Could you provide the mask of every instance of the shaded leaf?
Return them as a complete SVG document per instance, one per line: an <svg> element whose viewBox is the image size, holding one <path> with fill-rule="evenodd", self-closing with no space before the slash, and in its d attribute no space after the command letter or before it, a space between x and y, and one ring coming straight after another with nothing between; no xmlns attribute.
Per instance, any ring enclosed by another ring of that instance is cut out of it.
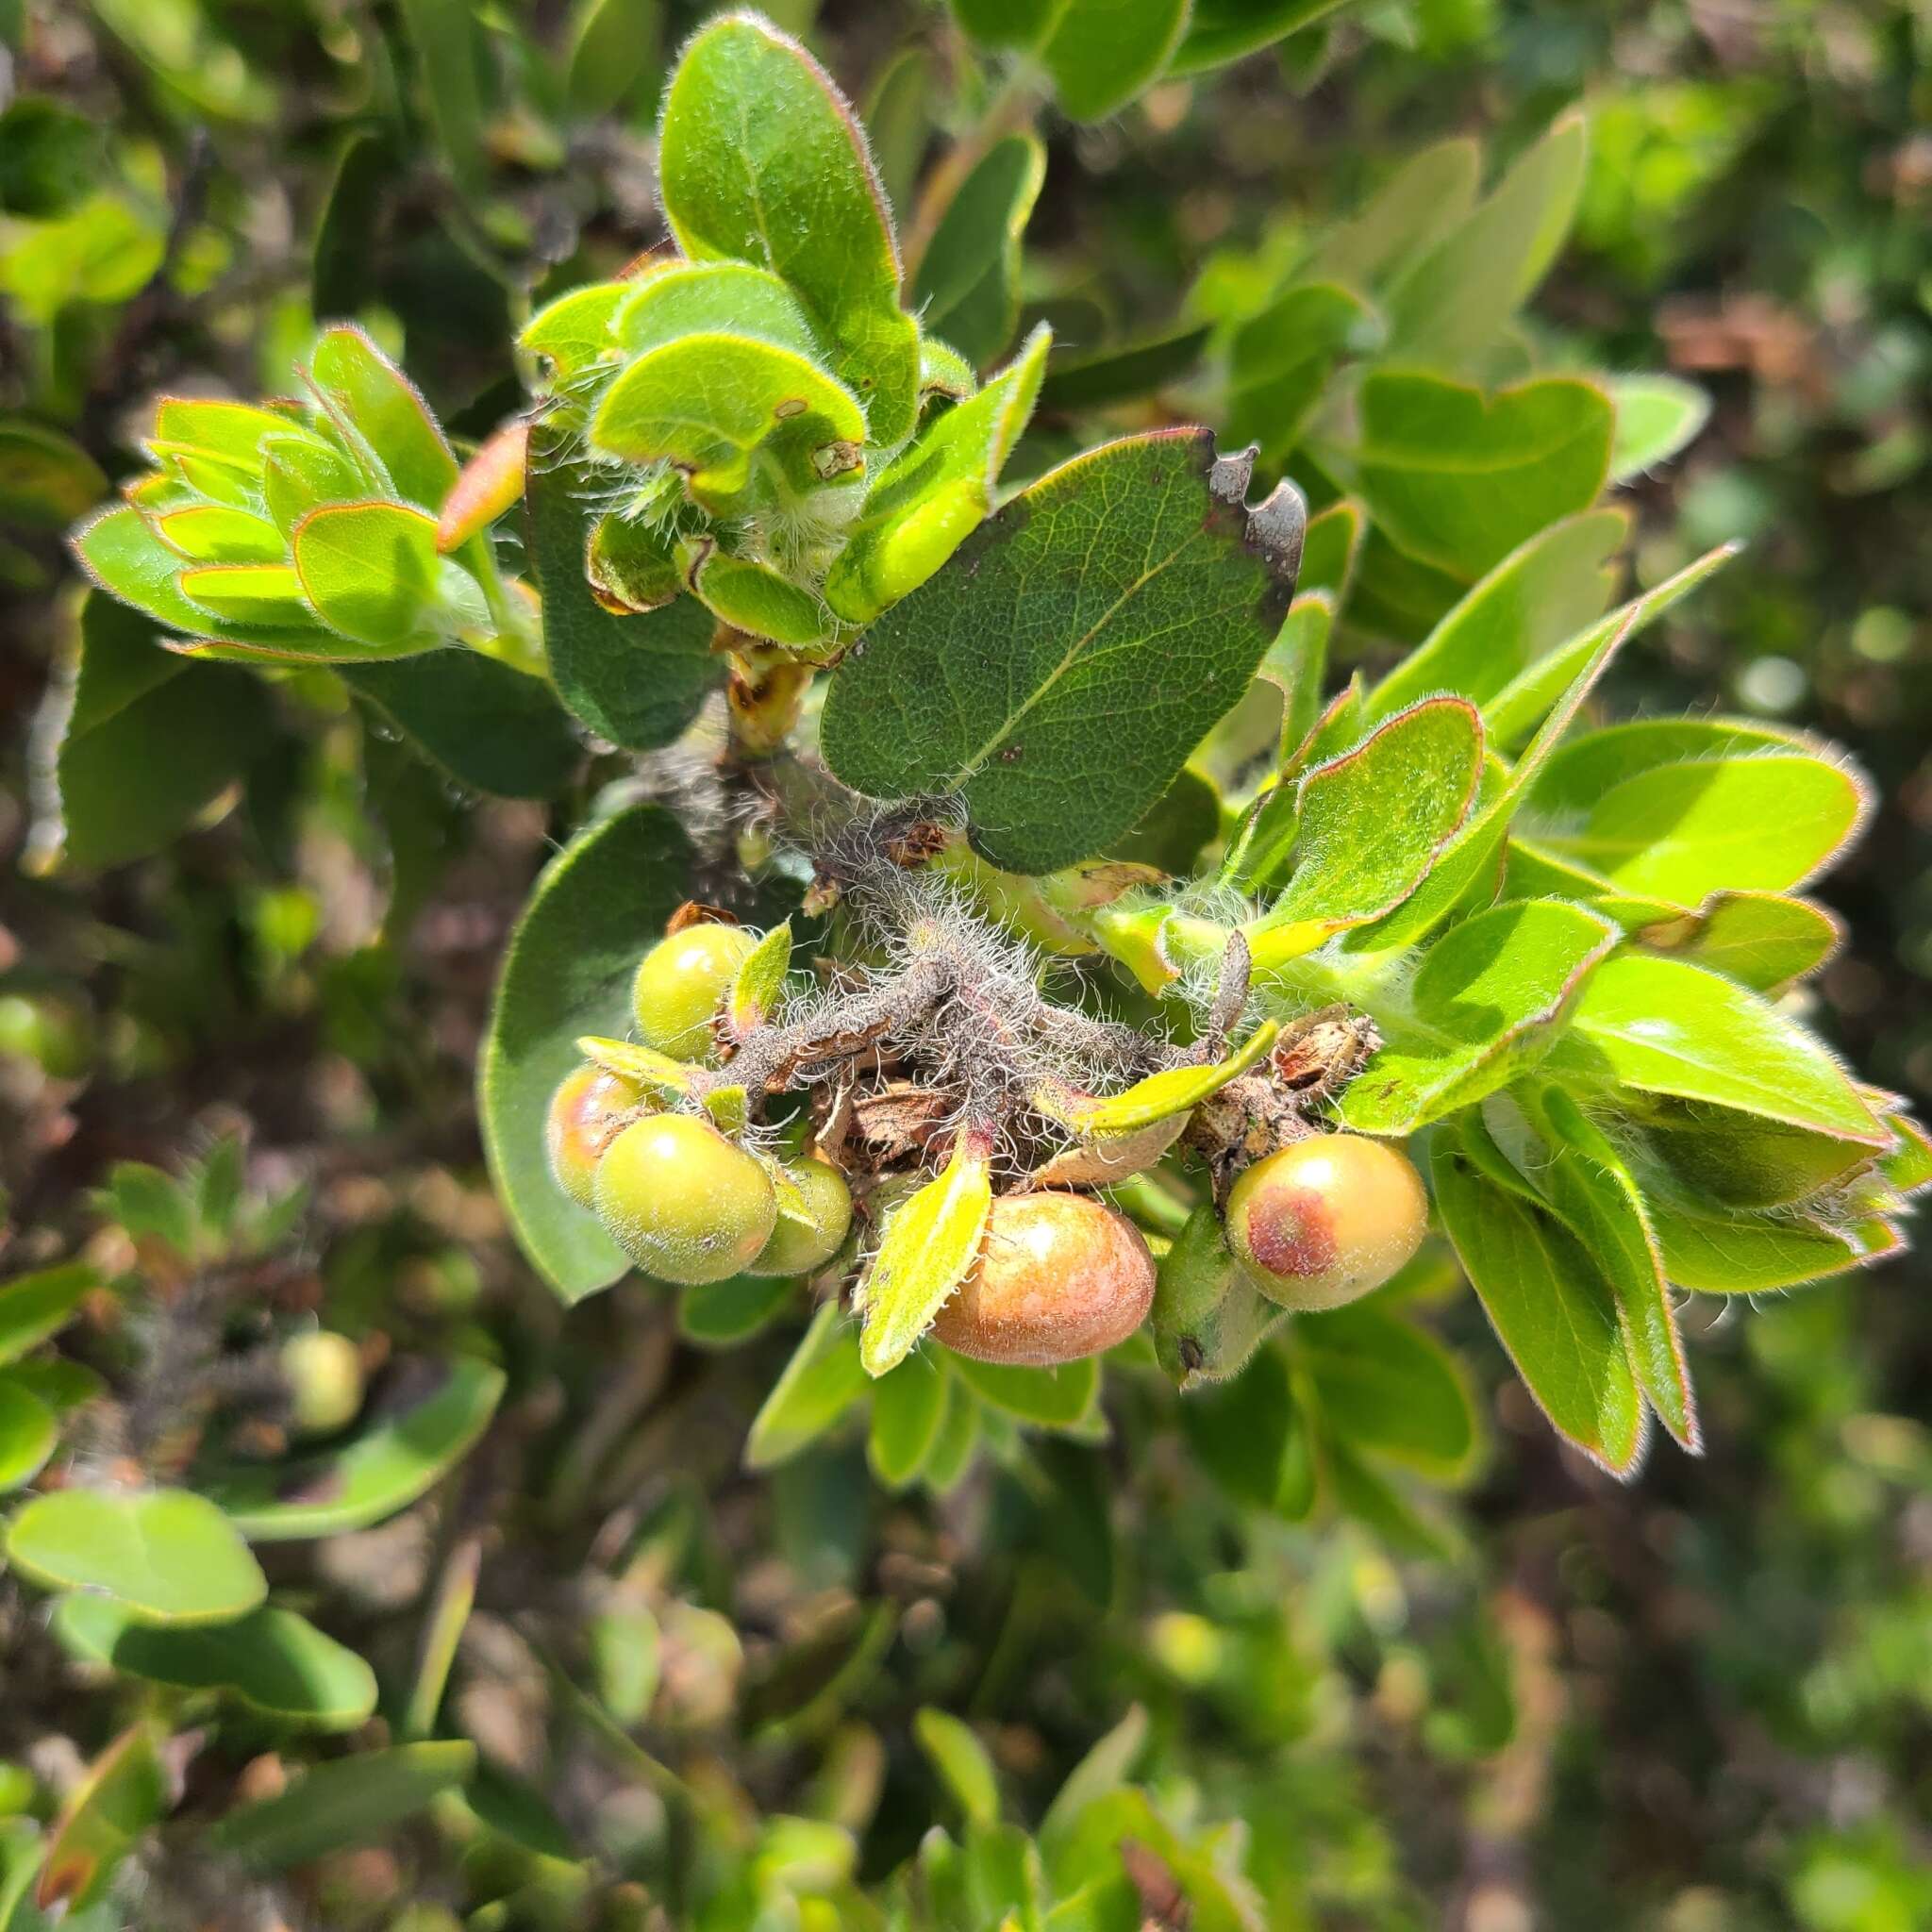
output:
<svg viewBox="0 0 1932 1932"><path fill-rule="evenodd" d="M0 1286L0 1363L14 1361L57 1333L71 1318L83 1296L102 1285L102 1278L92 1263L72 1261L14 1277Z"/></svg>
<svg viewBox="0 0 1932 1932"><path fill-rule="evenodd" d="M1099 1358L1091 1356L1055 1368L1035 1368L981 1362L963 1356L949 1355L949 1365L987 1405L1022 1422L1044 1427L1072 1428L1087 1421L1094 1407L1101 1379Z"/></svg>
<svg viewBox="0 0 1932 1932"><path fill-rule="evenodd" d="M865 1391L869 1377L860 1358L858 1328L835 1301L823 1303L752 1424L742 1457L747 1469L761 1473L787 1461L841 1419Z"/></svg>
<svg viewBox="0 0 1932 1932"><path fill-rule="evenodd" d="M205 1835L208 1848L257 1871L279 1871L340 1850L389 1837L397 1825L440 1794L463 1785L476 1769L476 1748L467 1740L408 1744L315 1764L276 1796L242 1806L227 1814Z"/></svg>
<svg viewBox="0 0 1932 1932"><path fill-rule="evenodd" d="M623 1033L630 1024L630 989L639 960L686 897L691 848L673 818L658 807L635 808L582 833L541 874L509 944L478 1063L479 1116L490 1170L518 1241L539 1273L566 1301L574 1302L621 1278L630 1263L591 1210L575 1203L555 1184L545 1153L544 1124L554 1091L579 1063L581 1035Z"/></svg>
<svg viewBox="0 0 1932 1932"><path fill-rule="evenodd" d="M873 1385L867 1454L874 1473L889 1489L903 1489L920 1474L940 1436L947 1412L950 1383L937 1353L913 1351Z"/></svg>
<svg viewBox="0 0 1932 1932"><path fill-rule="evenodd" d="M286 1463L233 1469L207 1485L235 1526L254 1541L275 1541L332 1535L378 1524L411 1504L458 1463L479 1439L502 1395L507 1379L501 1368L471 1357L458 1356L428 1364L399 1407L375 1418L345 1442L321 1455Z"/></svg>
<svg viewBox="0 0 1932 1932"><path fill-rule="evenodd" d="M167 1780L158 1753L159 1739L152 1724L140 1723L120 1735L96 1757L66 1800L49 1831L33 1896L39 1909L51 1915L82 1911L104 1899L118 1866L171 1807Z"/></svg>
<svg viewBox="0 0 1932 1932"><path fill-rule="evenodd" d="M1392 1457L1444 1481L1464 1473L1474 1455L1478 1434L1471 1396L1453 1356L1424 1331L1369 1302L1302 1318L1294 1324L1293 1342L1297 1357L1311 1378L1329 1426L1358 1447Z"/></svg>
<svg viewBox="0 0 1932 1932"><path fill-rule="evenodd" d="M912 300L925 328L959 351L974 367L982 367L1004 352L1011 341L1020 317L1020 271L1022 237L1045 176L1045 148L1035 135L1008 135L994 142L959 184L933 233L913 283Z"/></svg>

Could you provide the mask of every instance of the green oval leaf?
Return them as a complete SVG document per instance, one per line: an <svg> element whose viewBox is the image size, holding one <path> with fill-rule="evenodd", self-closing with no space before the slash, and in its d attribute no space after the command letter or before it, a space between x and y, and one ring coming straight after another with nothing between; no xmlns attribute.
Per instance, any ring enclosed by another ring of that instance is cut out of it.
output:
<svg viewBox="0 0 1932 1932"><path fill-rule="evenodd" d="M520 1243L537 1270L566 1301L574 1302L621 1278L630 1264L592 1213L565 1195L551 1176L543 1139L550 1096L579 1061L579 1036L622 1033L630 1024L630 989L638 962L686 896L691 848L672 817L657 806L633 808L580 835L542 874L509 944L479 1060L479 1115L490 1169Z"/></svg>
<svg viewBox="0 0 1932 1932"><path fill-rule="evenodd" d="M866 1390L868 1377L860 1358L858 1329L836 1302L825 1302L818 1310L754 1421L746 1441L743 1459L746 1469L760 1473L786 1462L842 1418Z"/></svg>
<svg viewBox="0 0 1932 1932"><path fill-rule="evenodd" d="M441 578L434 516L397 502L326 506L310 511L294 525L291 541L295 573L304 597L320 621L345 639L383 650L429 649L441 641L431 626Z"/></svg>
<svg viewBox="0 0 1932 1932"><path fill-rule="evenodd" d="M832 81L798 43L755 14L734 14L712 22L688 45L666 92L658 159L666 221L687 257L749 261L774 271L796 291L834 352L834 367L864 405L874 443L894 445L912 430L917 404L918 330L899 306L900 267L888 209L857 120Z"/></svg>
<svg viewBox="0 0 1932 1932"><path fill-rule="evenodd" d="M8 1529L6 1553L12 1567L44 1589L103 1592L142 1624L171 1625L224 1623L248 1613L266 1595L266 1579L238 1529L213 1501L179 1489L120 1493L70 1488L32 1498L15 1516Z"/></svg>
<svg viewBox="0 0 1932 1932"><path fill-rule="evenodd" d="M69 1321L82 1297L101 1284L102 1277L91 1263L71 1261L15 1277L0 1286L0 1362L13 1361L57 1333Z"/></svg>
<svg viewBox="0 0 1932 1932"><path fill-rule="evenodd" d="M32 1479L50 1457L58 1441L58 1426L54 1411L35 1393L7 1376L0 1376L0 1492L16 1489Z"/></svg>
<svg viewBox="0 0 1932 1932"><path fill-rule="evenodd" d="M292 1611L267 1606L214 1629L155 1629L134 1622L123 1607L100 1598L69 1595L56 1607L53 1632L71 1654L142 1678L187 1690L224 1690L260 1714L325 1730L352 1730L374 1713L377 1686L369 1663Z"/></svg>
<svg viewBox="0 0 1932 1932"><path fill-rule="evenodd" d="M421 1370L402 1405L371 1423L348 1441L322 1455L281 1464L239 1468L209 1479L208 1487L236 1528L254 1541L275 1541L338 1534L380 1523L418 1499L465 1456L481 1435L501 1398L508 1378L499 1367L476 1359L457 1356L444 1361L409 1365Z"/></svg>
<svg viewBox="0 0 1932 1932"><path fill-rule="evenodd" d="M904 1489L919 1475L939 1439L947 1413L949 1382L937 1352L912 1352L873 1385L868 1439L868 1458L874 1474L890 1489Z"/></svg>

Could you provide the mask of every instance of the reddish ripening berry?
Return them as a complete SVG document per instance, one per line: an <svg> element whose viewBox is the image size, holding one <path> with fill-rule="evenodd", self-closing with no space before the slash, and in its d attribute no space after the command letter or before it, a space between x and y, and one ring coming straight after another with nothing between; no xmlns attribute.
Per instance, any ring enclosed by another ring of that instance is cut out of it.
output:
<svg viewBox="0 0 1932 1932"><path fill-rule="evenodd" d="M682 1286L714 1282L746 1270L771 1239L776 1220L776 1197L760 1163L703 1121L690 1115L661 1114L634 1123L616 1135L596 1169L593 1205L608 1229L641 1270L661 1280Z"/></svg>
<svg viewBox="0 0 1932 1932"><path fill-rule="evenodd" d="M546 1147L552 1173L558 1186L581 1206L592 1207L594 1172L606 1150L642 1102L642 1090L631 1082L592 1065L584 1065L566 1077L553 1095L546 1122Z"/></svg>
<svg viewBox="0 0 1932 1932"><path fill-rule="evenodd" d="M762 1276L802 1275L821 1267L835 1255L845 1239L853 1214L852 1196L843 1176L828 1163L813 1157L786 1163L786 1172L804 1195L811 1219L804 1223L781 1211L771 1238L746 1272Z"/></svg>
<svg viewBox="0 0 1932 1932"><path fill-rule="evenodd" d="M1385 1283L1414 1255L1426 1231L1427 1201L1416 1170L1401 1153L1383 1141L1336 1132L1297 1143L1258 1160L1240 1176L1227 1198L1228 1242L1264 1293L1289 1309L1322 1310L1350 1303Z"/></svg>
<svg viewBox="0 0 1932 1932"><path fill-rule="evenodd" d="M643 957L633 987L633 1011L639 1034L645 1045L681 1059L694 1061L706 1059L713 1045L711 1024L742 963L757 945L756 936L738 926L708 922L686 927L661 941Z"/></svg>
<svg viewBox="0 0 1932 1932"><path fill-rule="evenodd" d="M1156 1286L1156 1266L1139 1231L1119 1213L1082 1194L1045 1191L994 1200L978 1258L970 1274L941 1309L931 1329L936 1340L958 1354L991 1363L1049 1367L1100 1353L1131 1336L1147 1315Z"/></svg>

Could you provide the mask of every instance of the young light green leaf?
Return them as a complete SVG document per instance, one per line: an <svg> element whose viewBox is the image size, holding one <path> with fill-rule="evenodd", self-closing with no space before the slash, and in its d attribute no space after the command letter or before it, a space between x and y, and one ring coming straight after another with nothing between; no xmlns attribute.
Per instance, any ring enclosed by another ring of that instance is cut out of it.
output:
<svg viewBox="0 0 1932 1932"><path fill-rule="evenodd" d="M1458 367L1487 351L1550 267L1569 232L1582 190L1588 153L1587 123L1580 111L1559 115L1542 138L1524 154L1472 212L1434 242L1386 293L1391 356Z"/></svg>
<svg viewBox="0 0 1932 1932"><path fill-rule="evenodd" d="M59 1331L72 1317L82 1297L103 1284L101 1274L91 1263L72 1261L19 1275L0 1285L0 1363L13 1362Z"/></svg>
<svg viewBox="0 0 1932 1932"><path fill-rule="evenodd" d="M1429 948L1408 990L1404 1010L1384 1015L1388 1041L1346 1090L1337 1108L1343 1124L1359 1132L1403 1136L1499 1088L1547 1051L1562 1020L1618 942L1618 929L1608 921L1569 901L1537 900L1503 903L1459 924Z"/></svg>
<svg viewBox="0 0 1932 1932"><path fill-rule="evenodd" d="M142 1721L120 1735L97 1757L68 1796L49 1830L33 1894L34 1907L56 1922L71 1913L83 1914L103 1900L119 1865L170 1807L169 1783L158 1754L159 1736L153 1723ZM22 1924L17 1912L11 1923Z"/></svg>
<svg viewBox="0 0 1932 1932"><path fill-rule="evenodd" d="M589 473L567 459L565 431L546 425L533 430L525 496L528 544L542 599L545 653L558 693L571 712L600 736L627 750L651 750L674 741L689 724L724 668L710 648L716 623L703 607L687 597L641 614L616 614L598 601L586 580L585 513L577 493L591 489Z"/></svg>
<svg viewBox="0 0 1932 1932"><path fill-rule="evenodd" d="M971 537L942 571L883 616L833 676L824 708L822 742L834 772L859 791L883 799L957 791L966 803L977 849L1007 870L1045 873L1105 849L1161 795L1205 731L1241 693L1286 611L1305 521L1300 496L1285 484L1257 511L1243 508L1249 460L1217 458L1206 432L1178 430L1124 439L1066 464L1022 493Z"/></svg>
<svg viewBox="0 0 1932 1932"><path fill-rule="evenodd" d="M1012 364L975 393L941 414L876 479L824 584L825 600L840 616L854 624L868 622L932 575L993 508L999 474L1033 410L1052 337L1044 326L1035 330Z"/></svg>
<svg viewBox="0 0 1932 1932"><path fill-rule="evenodd" d="M1630 1366L1638 1384L1672 1436L1691 1454L1700 1449L1699 1425L1684 1348L1667 1290L1663 1257L1642 1191L1616 1146L1564 1090L1551 1085L1532 1095L1533 1115L1550 1152L1548 1160L1538 1168L1537 1180L1556 1211L1592 1257L1610 1290ZM1483 1131L1474 1123L1464 1132Z"/></svg>
<svg viewBox="0 0 1932 1932"><path fill-rule="evenodd" d="M1774 892L1715 892L1696 913L1631 927L1629 921L1623 922L1641 944L1712 969L1760 992L1775 994L1817 971L1836 954L1843 940L1843 929L1834 915L1821 906Z"/></svg>
<svg viewBox="0 0 1932 1932"><path fill-rule="evenodd" d="M917 325L899 307L900 263L883 192L851 108L829 78L801 46L757 15L741 12L712 21L687 45L666 93L659 146L659 177L666 218L680 246L692 259L743 259L769 268L794 288L833 353L833 367L863 405L873 443L894 446L915 426L919 360Z"/></svg>
<svg viewBox="0 0 1932 1932"><path fill-rule="evenodd" d="M715 514L729 514L764 487L777 489L795 504L831 486L851 486L862 477L866 421L854 394L798 351L743 335L717 331L683 336L634 358L609 386L591 423L592 449L641 466L663 460L683 473L692 499ZM754 468L753 452L759 452L772 477Z"/></svg>
<svg viewBox="0 0 1932 1932"><path fill-rule="evenodd" d="M1617 413L1617 425L1611 458L1609 481L1618 485L1670 459L1694 440L1707 420L1712 407L1709 395L1697 386L1669 375L1651 374L1610 376L1606 382Z"/></svg>
<svg viewBox="0 0 1932 1932"><path fill-rule="evenodd" d="M827 644L838 633L837 623L823 598L804 589L767 565L732 557L708 537L694 539L680 546L688 589L712 615L738 632L803 651Z"/></svg>
<svg viewBox="0 0 1932 1932"><path fill-rule="evenodd" d="M1626 1477L1635 1473L1645 1448L1647 1411L1625 1354L1611 1296L1587 1255L1558 1223L1483 1178L1446 1132L1432 1151L1431 1176L1436 1205L1456 1252L1521 1378L1558 1433L1615 1475Z"/></svg>
<svg viewBox="0 0 1932 1932"><path fill-rule="evenodd" d="M318 340L306 375L333 425L352 448L372 452L399 500L434 516L458 477L458 464L437 422L418 391L358 328L343 325L325 330ZM289 424L283 419L275 425L286 432Z"/></svg>
<svg viewBox="0 0 1932 1932"><path fill-rule="evenodd" d="M1557 522L1537 533L1496 565L1375 688L1368 700L1368 716L1378 721L1430 691L1456 691L1486 706L1520 673L1598 619L1610 599L1615 575L1606 564L1628 535L1629 518L1619 510L1592 510Z"/></svg>
<svg viewBox="0 0 1932 1932"><path fill-rule="evenodd" d="M187 562L269 563L282 560L286 550L284 534L273 521L231 507L203 503L158 515L152 520L157 535Z"/></svg>
<svg viewBox="0 0 1932 1932"><path fill-rule="evenodd" d="M1532 796L1529 833L1545 850L1589 868L1623 891L1691 906L1722 889L1776 893L1811 880L1854 841L1871 808L1871 792L1857 774L1839 763L1803 752L1763 752L1730 758L1706 758L1655 765L1598 792L1580 820L1540 816Z"/></svg>
<svg viewBox="0 0 1932 1932"><path fill-rule="evenodd" d="M1287 878L1249 941L1272 964L1299 956L1339 933L1385 916L1418 888L1437 857L1463 825L1475 801L1482 761L1481 729L1475 707L1463 697L1426 698L1384 723L1354 748L1306 772L1291 787L1295 808L1289 825L1273 824L1266 803L1252 823L1241 876L1262 887Z"/></svg>
<svg viewBox="0 0 1932 1932"><path fill-rule="evenodd" d="M860 1357L858 1329L835 1300L822 1304L753 1423L744 1447L744 1466L755 1473L768 1471L789 1460L839 1421L862 1395L869 1383Z"/></svg>
<svg viewBox="0 0 1932 1932"><path fill-rule="evenodd" d="M1484 724L1491 743L1505 750L1513 749L1533 732L1609 640L1633 638L1671 606L1733 558L1741 546L1730 543L1710 551L1664 582L1607 614L1601 621L1531 663L1483 706Z"/></svg>
<svg viewBox="0 0 1932 1932"><path fill-rule="evenodd" d="M1599 968L1585 988L1557 1055L1565 1070L1577 1078L1635 1092L1702 1102L1872 1147L1883 1147L1890 1137L1844 1074L1818 1041L1756 994L1702 967L1652 954L1624 952Z"/></svg>
<svg viewBox="0 0 1932 1932"><path fill-rule="evenodd" d="M7 1557L12 1568L44 1589L101 1592L118 1602L136 1622L151 1624L223 1624L247 1613L264 1599L267 1581L237 1528L212 1501L185 1491L103 1491L73 1488L36 1496L15 1515L8 1532Z"/></svg>
<svg viewBox="0 0 1932 1932"><path fill-rule="evenodd" d="M390 1835L398 1824L438 1796L465 1783L476 1769L476 1748L468 1740L405 1744L315 1764L276 1796L246 1804L227 1814L205 1837L208 1848L256 1871L277 1871Z"/></svg>
<svg viewBox="0 0 1932 1932"><path fill-rule="evenodd" d="M1598 387L1577 378L1546 376L1491 393L1421 372L1377 370L1361 385L1361 443L1357 456L1360 488L1374 522L1404 552L1465 582L1474 582L1546 525L1590 508L1605 483L1615 416L1608 398Z"/></svg>
<svg viewBox="0 0 1932 1932"><path fill-rule="evenodd" d="M1381 324L1361 295L1337 282L1299 282L1241 325L1230 341L1225 433L1230 442L1257 441L1264 461L1277 463L1290 455L1341 356L1373 350L1379 339Z"/></svg>
<svg viewBox="0 0 1932 1932"><path fill-rule="evenodd" d="M876 1379L905 1359L977 1258L992 1200L987 1159L961 1135L942 1174L919 1189L887 1216L880 1246L860 1284L863 1321L859 1353L866 1373Z"/></svg>
<svg viewBox="0 0 1932 1932"><path fill-rule="evenodd" d="M789 920L767 931L739 966L726 1004L726 1021L733 1035L739 1038L770 1020L781 1002L792 954L792 936Z"/></svg>
<svg viewBox="0 0 1932 1932"><path fill-rule="evenodd" d="M207 1485L230 1521L253 1541L278 1541L338 1534L380 1523L415 1501L464 1457L482 1434L503 1393L508 1377L495 1365L459 1355L441 1361L411 1364L414 1379L404 1403L380 1415L338 1449L291 1463L237 1468Z"/></svg>
<svg viewBox="0 0 1932 1932"><path fill-rule="evenodd" d="M613 326L617 312L634 297L640 285L635 278L622 278L575 288L544 306L523 329L517 343L539 366L544 383L562 392L574 391L583 375L595 373L598 364L614 352Z"/></svg>
<svg viewBox="0 0 1932 1932"><path fill-rule="evenodd" d="M308 512L294 527L290 543L302 596L322 623L344 639L389 652L431 648L442 641L434 619L442 580L433 516L397 503L371 503L325 507Z"/></svg>
<svg viewBox="0 0 1932 1932"><path fill-rule="evenodd" d="M1132 1134L1187 1112L1257 1063L1270 1051L1280 1030L1277 1021L1263 1021L1241 1046L1217 1063L1170 1068L1142 1078L1118 1094L1107 1097L1071 1096L1043 1091L1035 1096L1040 1109L1088 1141Z"/></svg>
<svg viewBox="0 0 1932 1932"><path fill-rule="evenodd" d="M816 361L823 352L806 313L787 283L772 272L739 261L697 261L658 267L626 285L632 291L618 308L609 325L610 344L622 357L637 356L666 345L688 334L723 332L755 338Z"/></svg>
<svg viewBox="0 0 1932 1932"><path fill-rule="evenodd" d="M104 1598L76 1594L62 1599L54 1612L53 1633L70 1654L137 1677L188 1690L223 1690L260 1715L326 1731L353 1730L372 1715L377 1695L375 1674L365 1660L291 1610L265 1605L235 1622L210 1629L149 1628L134 1621L123 1607Z"/></svg>
<svg viewBox="0 0 1932 1932"><path fill-rule="evenodd" d="M1019 318L1021 240L1044 179L1046 152L1036 135L1009 135L993 143L959 185L944 211L921 261L911 295L924 327L960 352L975 368L986 365L1008 347Z"/></svg>
<svg viewBox="0 0 1932 1932"><path fill-rule="evenodd" d="M868 1459L874 1474L888 1489L904 1489L920 1474L939 1437L946 1412L950 1379L941 1366L943 1357L936 1351L914 1351L873 1385L868 1441Z"/></svg>
<svg viewBox="0 0 1932 1932"><path fill-rule="evenodd" d="M240 629L190 602L177 586L183 560L168 548L135 508L124 505L102 512L75 532L70 542L83 572L99 588L139 610L176 637L160 637L155 641L187 655L211 655L200 645L176 640L202 640L217 651L247 658L320 661L344 656L341 640L300 612L301 621L280 628Z"/></svg>
<svg viewBox="0 0 1932 1932"><path fill-rule="evenodd" d="M991 1756L974 1731L962 1721L935 1707L924 1707L915 1714L913 1729L919 1744L970 1825L991 1825L997 1821L1000 1807L997 1777Z"/></svg>
<svg viewBox="0 0 1932 1932"><path fill-rule="evenodd" d="M693 1095L696 1067L633 1041L594 1035L584 1035L575 1040L576 1052L582 1059L635 1083L647 1091L666 1100L688 1099ZM732 1089L736 1092L742 1094L743 1089Z"/></svg>

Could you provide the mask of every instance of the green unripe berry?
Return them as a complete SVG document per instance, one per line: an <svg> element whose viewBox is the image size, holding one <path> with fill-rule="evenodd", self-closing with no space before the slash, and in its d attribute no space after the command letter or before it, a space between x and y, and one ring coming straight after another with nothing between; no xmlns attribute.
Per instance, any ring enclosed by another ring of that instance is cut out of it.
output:
<svg viewBox="0 0 1932 1932"><path fill-rule="evenodd" d="M758 1160L694 1116L664 1113L625 1126L610 1143L596 1170L593 1205L608 1229L641 1270L663 1281L682 1286L714 1282L746 1270L771 1239L777 1217L776 1197L769 1178Z"/></svg>
<svg viewBox="0 0 1932 1932"><path fill-rule="evenodd" d="M642 1090L635 1084L593 1065L584 1065L568 1075L553 1095L546 1120L546 1147L552 1174L562 1191L585 1208L592 1207L595 1171L606 1150L642 1102Z"/></svg>
<svg viewBox="0 0 1932 1932"><path fill-rule="evenodd" d="M336 1331L317 1329L293 1336L281 1346L279 1364L290 1393L290 1421L294 1434L308 1436L329 1434L346 1425L358 1414L363 1400L364 1379L360 1351L349 1338Z"/></svg>
<svg viewBox="0 0 1932 1932"><path fill-rule="evenodd" d="M1416 1170L1399 1151L1383 1141L1337 1132L1289 1146L1255 1163L1237 1180L1228 1197L1226 1221L1229 1243L1264 1294L1287 1308L1309 1311L1342 1307L1382 1285L1413 1257L1426 1231L1427 1200Z"/></svg>
<svg viewBox="0 0 1932 1932"><path fill-rule="evenodd" d="M680 1059L697 1061L708 1058L714 1042L710 1025L731 988L739 969L757 944L756 937L741 928L716 923L693 924L661 941L647 953L639 966L633 988L633 1012L640 1039L648 1046Z"/></svg>
<svg viewBox="0 0 1932 1932"><path fill-rule="evenodd" d="M788 1276L805 1274L821 1267L838 1252L849 1229L853 1209L851 1195L843 1176L831 1165L814 1157L787 1163L786 1172L804 1195L811 1218L808 1224L781 1212L771 1238L747 1271L760 1276Z"/></svg>

